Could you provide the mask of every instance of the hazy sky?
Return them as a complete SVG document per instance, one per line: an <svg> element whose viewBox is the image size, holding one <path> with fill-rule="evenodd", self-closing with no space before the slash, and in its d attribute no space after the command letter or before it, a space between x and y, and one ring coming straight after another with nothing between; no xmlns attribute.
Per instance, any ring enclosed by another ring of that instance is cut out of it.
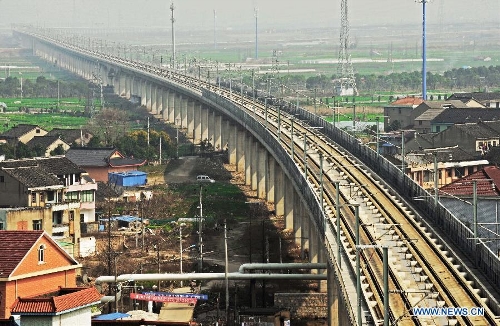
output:
<svg viewBox="0 0 500 326"><path fill-rule="evenodd" d="M213 9L217 11L217 29L254 29L254 8L258 8L259 24L260 29L316 27L339 27L340 0L175 0L176 29L213 29ZM170 26L170 1L166 0L0 0L0 24L28 23L49 27L122 27L127 25L141 27ZM403 23L420 24L422 17L422 5L412 0L349 0L349 16L351 26L366 25L389 25ZM500 13L499 0L432 0L427 4L428 24L439 23L439 13L444 24L485 20L494 21Z"/></svg>

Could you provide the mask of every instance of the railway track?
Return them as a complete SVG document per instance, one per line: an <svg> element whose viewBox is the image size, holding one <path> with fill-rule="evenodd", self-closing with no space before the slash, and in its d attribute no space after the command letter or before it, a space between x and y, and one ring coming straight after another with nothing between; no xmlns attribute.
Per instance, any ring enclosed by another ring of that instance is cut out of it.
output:
<svg viewBox="0 0 500 326"><path fill-rule="evenodd" d="M126 60L46 38L50 42L55 43L70 49L162 78L200 94L205 88L238 105L268 129L281 143L304 173L310 185L321 199L326 218L325 223L327 232L340 232L342 239L341 246L350 267L356 272L355 259L357 252L360 258L360 274L362 278L363 297L373 318L379 323L384 317L384 304L382 260L382 246L388 246L390 260L389 269L389 319L391 325L499 325L499 319L491 311L468 280L462 275L453 262L436 244L417 216L391 193L383 183L370 171L360 165L358 161L319 132L283 110L278 109L195 78L143 63ZM484 315L430 316L416 316L412 311L416 307L482 308ZM359 244L369 246L362 250L356 247L356 218L359 224ZM340 216L333 215L335 205L340 205ZM335 183L339 183L339 201L337 204ZM340 219L340 230L336 230L336 218ZM327 170L323 168L323 159L327 164Z"/></svg>

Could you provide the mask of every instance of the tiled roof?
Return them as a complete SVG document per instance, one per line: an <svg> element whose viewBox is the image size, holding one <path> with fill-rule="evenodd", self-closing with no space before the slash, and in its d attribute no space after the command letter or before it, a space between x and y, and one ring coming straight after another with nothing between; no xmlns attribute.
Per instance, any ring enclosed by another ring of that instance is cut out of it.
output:
<svg viewBox="0 0 500 326"><path fill-rule="evenodd" d="M29 188L45 187L63 185L63 183L54 175L48 172L44 169L40 167L34 166L29 167L7 168L1 168L4 172L8 174Z"/></svg>
<svg viewBox="0 0 500 326"><path fill-rule="evenodd" d="M32 148L39 146L44 149L48 148L48 147L54 143L59 140L62 141L58 136L34 136L26 145Z"/></svg>
<svg viewBox="0 0 500 326"><path fill-rule="evenodd" d="M69 144L73 143L73 142L81 137L82 133L84 134L89 133L87 130L73 129L67 129L55 128L53 129L47 133L47 136L57 136Z"/></svg>
<svg viewBox="0 0 500 326"><path fill-rule="evenodd" d="M53 156L49 157L41 157L26 159L16 160L12 160L0 161L0 167L10 168L17 167L21 167L38 166L44 169L49 173L60 176L63 175L84 173L85 171L79 167L70 160L64 156Z"/></svg>
<svg viewBox="0 0 500 326"><path fill-rule="evenodd" d="M459 130L465 133L473 136L477 139L485 138L500 137L500 131L498 130L500 127L500 121L496 121L494 122L483 122L473 123L459 124L455 124L455 127Z"/></svg>
<svg viewBox="0 0 500 326"><path fill-rule="evenodd" d="M434 119L442 113L442 112L446 110L442 108L431 108L422 113L421 115L416 118L415 117L415 121L422 120L432 120Z"/></svg>
<svg viewBox="0 0 500 326"><path fill-rule="evenodd" d="M24 135L34 129L38 127L37 125L20 124L4 132L2 135L5 136L13 137L18 138Z"/></svg>
<svg viewBox="0 0 500 326"><path fill-rule="evenodd" d="M147 160L142 159L126 158L114 158L109 161L109 165L113 167L136 166L141 166L145 164Z"/></svg>
<svg viewBox="0 0 500 326"><path fill-rule="evenodd" d="M116 149L112 148L88 148L85 147L81 148L70 148L67 152L65 156L77 165L81 167L91 166L94 167L102 167L107 166L110 158L112 154L116 152Z"/></svg>
<svg viewBox="0 0 500 326"><path fill-rule="evenodd" d="M480 102L484 101L499 100L500 98L500 93L498 92L474 92L470 93L455 93L451 95L448 99L456 99L460 100L467 99L474 99Z"/></svg>
<svg viewBox="0 0 500 326"><path fill-rule="evenodd" d="M60 291L53 296L47 297L19 298L15 301L11 309L11 314L28 314L32 315L41 314L48 314L55 315L67 311L99 303L102 296L96 289L94 286L90 288L61 288Z"/></svg>
<svg viewBox="0 0 500 326"><path fill-rule="evenodd" d="M99 201L103 201L107 198L116 198L120 196L120 195L117 191L107 184L103 182L97 182L98 186L96 193L96 200Z"/></svg>
<svg viewBox="0 0 500 326"><path fill-rule="evenodd" d="M490 109L447 109L437 116L433 121L435 123L469 123L483 121L495 121L500 120L500 110Z"/></svg>
<svg viewBox="0 0 500 326"><path fill-rule="evenodd" d="M472 174L451 183L440 188L441 195L466 196L473 197L473 181L476 180L477 190L477 195L481 197L500 197L500 192L497 185L500 185L500 169L494 166L489 166Z"/></svg>
<svg viewBox="0 0 500 326"><path fill-rule="evenodd" d="M42 235L44 231L18 231L20 230L12 231L0 230L0 278L7 278L14 270Z"/></svg>

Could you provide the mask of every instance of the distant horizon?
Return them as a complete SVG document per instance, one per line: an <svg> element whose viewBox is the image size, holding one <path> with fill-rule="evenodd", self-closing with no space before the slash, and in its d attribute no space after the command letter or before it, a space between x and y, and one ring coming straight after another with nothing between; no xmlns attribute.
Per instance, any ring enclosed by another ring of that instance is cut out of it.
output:
<svg viewBox="0 0 500 326"><path fill-rule="evenodd" d="M317 0L302 1L296 0L272 0L268 1L256 0L208 0L201 2L197 0L178 0L174 2L175 29L180 30L213 30L214 26L219 30L235 29L240 30L251 30L255 28L255 9L257 9L258 27L261 31L277 29L340 28L340 0L333 1ZM46 0L42 2L29 0L0 0L0 10L3 14L1 25L6 26L17 23L46 27L93 28L120 28L128 26L143 27L160 27L171 28L169 0L144 0L140 2L131 0ZM373 2L365 3L349 0L348 14L351 27L372 26L386 26L411 25L421 29L422 13L422 5L414 0L386 0L382 3ZM474 15L470 15L471 9L471 2L467 0L434 0L426 4L428 25L449 25L472 23L498 22L497 14L500 10L500 0L477 0L474 4ZM216 12L214 22L214 9Z"/></svg>

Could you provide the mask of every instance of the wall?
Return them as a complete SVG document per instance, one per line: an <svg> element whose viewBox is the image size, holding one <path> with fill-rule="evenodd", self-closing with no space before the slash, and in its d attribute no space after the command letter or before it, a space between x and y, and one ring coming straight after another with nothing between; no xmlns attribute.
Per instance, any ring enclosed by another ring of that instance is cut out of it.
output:
<svg viewBox="0 0 500 326"><path fill-rule="evenodd" d="M15 281L11 281L0 286L0 290L4 286L5 290L2 292L5 293L3 301L5 301L5 305L0 305L0 318L8 318L10 315L10 308L18 297L35 296L58 290L58 286L65 287L76 287L76 270L73 270L56 272L46 275L42 275L19 280Z"/></svg>
<svg viewBox="0 0 500 326"><path fill-rule="evenodd" d="M0 176L3 176L4 182L0 182L0 207L5 207L28 206L28 200L27 189L23 186L15 179L0 169Z"/></svg>
<svg viewBox="0 0 500 326"><path fill-rule="evenodd" d="M274 300L274 306L277 307L289 310L291 319L310 318L327 318L327 293L275 293Z"/></svg>

